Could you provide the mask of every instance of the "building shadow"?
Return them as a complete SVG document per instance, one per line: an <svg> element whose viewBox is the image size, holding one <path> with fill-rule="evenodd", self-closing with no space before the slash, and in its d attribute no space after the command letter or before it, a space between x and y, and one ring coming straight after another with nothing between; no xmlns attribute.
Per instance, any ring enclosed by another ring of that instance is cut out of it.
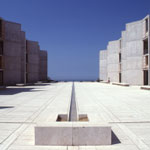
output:
<svg viewBox="0 0 150 150"><path fill-rule="evenodd" d="M38 83L34 84L34 86L48 86L52 84L49 83Z"/></svg>
<svg viewBox="0 0 150 150"><path fill-rule="evenodd" d="M112 145L121 143L121 142L113 131L112 132Z"/></svg>
<svg viewBox="0 0 150 150"><path fill-rule="evenodd" d="M17 94L23 92L35 92L44 91L42 90L38 90L36 89L35 91L35 88L24 88L18 87L20 88L14 87L12 88L7 88L3 90L0 90L0 95L12 95Z"/></svg>
<svg viewBox="0 0 150 150"><path fill-rule="evenodd" d="M14 108L14 106L0 106L0 109L5 109Z"/></svg>

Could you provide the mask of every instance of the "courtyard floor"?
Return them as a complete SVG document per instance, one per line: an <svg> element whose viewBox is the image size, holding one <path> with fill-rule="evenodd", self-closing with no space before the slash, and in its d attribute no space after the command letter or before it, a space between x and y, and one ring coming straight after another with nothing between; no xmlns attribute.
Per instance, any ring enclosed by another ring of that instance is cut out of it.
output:
<svg viewBox="0 0 150 150"><path fill-rule="evenodd" d="M68 114L68 108L70 103L72 87L72 82L60 82L58 83L44 84L32 86L19 87L11 86L4 90L0 90L0 150L69 150L150 150L150 91L145 90L141 90L140 87L135 86L127 87L123 87L115 85L101 83L91 82L75 82L75 93L76 99L78 106L78 112L81 114L87 114L90 122L93 123L106 123L112 127L113 134L112 141L112 145L108 146L35 146L34 132L34 128L37 124L46 123L56 122L58 114Z"/></svg>

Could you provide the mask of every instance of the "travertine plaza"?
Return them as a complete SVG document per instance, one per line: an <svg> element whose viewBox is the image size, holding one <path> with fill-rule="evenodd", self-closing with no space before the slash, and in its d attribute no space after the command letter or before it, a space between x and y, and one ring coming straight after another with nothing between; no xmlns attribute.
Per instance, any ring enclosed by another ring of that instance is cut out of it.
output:
<svg viewBox="0 0 150 150"><path fill-rule="evenodd" d="M115 85L101 83L83 82L75 82L74 85L77 108L79 114L87 114L89 124L102 124L102 125L106 124L111 126L112 134L112 140L111 145L100 145L92 146L88 145L72 146L59 145L59 142L55 137L57 134L61 137L63 133L64 138L70 140L71 135L67 133L65 135L62 130L62 134L58 134L58 132L54 128L53 132L54 140L58 145L53 146L47 145L35 145L35 127L40 125L47 126L52 126L57 124L58 125L62 123L65 131L68 122L57 122L58 116L60 114L67 114L68 112L71 97L72 83L70 82L59 82L61 83L42 84L34 86L27 86L19 88L19 87L12 86L0 92L0 149L3 150L63 150L131 150L150 150L150 96L149 91L145 90L141 90L138 86L122 87ZM79 144L85 137L88 139L92 133L88 136L86 132L79 139ZM94 137L95 142L101 135ZM62 139L63 143L67 142ZM87 122L81 122L85 124ZM50 134L51 138L53 138Z"/></svg>
<svg viewBox="0 0 150 150"><path fill-rule="evenodd" d="M150 19L149 15L144 18L144 19L126 24L126 26L125 31L122 31L120 40L112 41L109 42L106 50L101 50L100 53L100 58L99 64L100 62L100 68L99 79L105 81L116 82L120 82L127 83L133 85L150 85L150 56L149 58L150 50L150 33L149 29L150 25Z"/></svg>
<svg viewBox="0 0 150 150"><path fill-rule="evenodd" d="M8 21L5 20L0 18L0 86L5 85L13 85L23 83L21 84L32 83L42 80L40 81L46 81L47 79L47 51L41 50L40 49L39 43L35 41L26 40L25 32L21 30L21 24L16 23Z"/></svg>

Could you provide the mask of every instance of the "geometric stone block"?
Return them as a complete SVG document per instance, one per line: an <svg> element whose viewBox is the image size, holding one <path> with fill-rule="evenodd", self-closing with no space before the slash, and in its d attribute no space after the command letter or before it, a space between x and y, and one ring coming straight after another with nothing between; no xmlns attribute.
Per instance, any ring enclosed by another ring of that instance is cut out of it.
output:
<svg viewBox="0 0 150 150"><path fill-rule="evenodd" d="M35 127L35 145L60 145L65 146L65 145L69 146L70 145L71 147L72 143L72 128L70 127Z"/></svg>
<svg viewBox="0 0 150 150"><path fill-rule="evenodd" d="M89 145L111 145L111 128L109 127L96 127L90 126L92 127L73 127L73 138L72 145L76 146Z"/></svg>
<svg viewBox="0 0 150 150"><path fill-rule="evenodd" d="M45 145L72 146L76 146L95 145L111 145L111 127L106 125L102 125L92 124L88 122L87 123L85 122L58 122L47 125L37 126L35 128L35 145Z"/></svg>
<svg viewBox="0 0 150 150"><path fill-rule="evenodd" d="M116 82L112 82L112 86L113 85L126 86L126 87L131 86L127 83L122 83Z"/></svg>

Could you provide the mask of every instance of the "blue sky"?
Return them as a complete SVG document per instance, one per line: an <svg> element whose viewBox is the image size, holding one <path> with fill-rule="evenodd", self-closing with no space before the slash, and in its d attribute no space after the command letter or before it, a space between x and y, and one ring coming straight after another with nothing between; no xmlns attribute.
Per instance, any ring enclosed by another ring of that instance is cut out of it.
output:
<svg viewBox="0 0 150 150"><path fill-rule="evenodd" d="M125 23L126 23L142 19L148 14L150 14L150 0L82 0L0 0L0 16L6 20L17 22L22 24L22 28L26 33L26 38L32 40L39 41L41 49L46 49L48 52L48 74L52 79L67 80L83 80L81 79L90 80L94 80L98 78L99 66L98 68L99 56L99 49L105 49L108 41L113 40L119 39L121 35L121 31L125 29Z"/></svg>

